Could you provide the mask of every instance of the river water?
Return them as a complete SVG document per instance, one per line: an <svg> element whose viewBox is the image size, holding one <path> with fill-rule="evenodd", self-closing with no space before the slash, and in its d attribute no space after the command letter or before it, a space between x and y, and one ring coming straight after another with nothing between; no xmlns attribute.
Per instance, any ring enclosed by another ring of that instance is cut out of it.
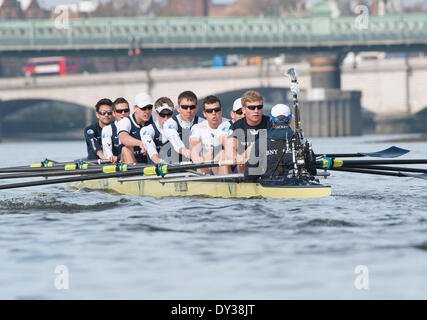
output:
<svg viewBox="0 0 427 320"><path fill-rule="evenodd" d="M365 175L354 173L334 172L324 183L332 185L332 196L318 199L294 200L255 199L251 200L222 199L134 197L87 190L71 191L65 184L0 191L0 298L5 299L427 299L427 180ZM85 155L85 143L77 142L0 143L0 167L22 165L48 158L60 161L72 160ZM390 143L378 142L391 136L363 136L357 137L312 139L315 152L362 152L379 151L394 144L412 151L403 158L427 158L427 143Z"/></svg>

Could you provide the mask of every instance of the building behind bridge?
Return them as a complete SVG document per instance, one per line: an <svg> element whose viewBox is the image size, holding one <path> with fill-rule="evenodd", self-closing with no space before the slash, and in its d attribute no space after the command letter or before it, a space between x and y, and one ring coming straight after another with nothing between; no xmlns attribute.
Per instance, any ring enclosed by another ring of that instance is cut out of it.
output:
<svg viewBox="0 0 427 320"><path fill-rule="evenodd" d="M45 9L41 7L37 0L20 0L22 1L14 0L0 0L0 20L27 19L41 19L50 17L50 10Z"/></svg>
<svg viewBox="0 0 427 320"><path fill-rule="evenodd" d="M229 3L212 0L164 0L163 5L151 0L129 1L125 0L119 1L81 0L77 3L70 4L64 0L64 4L60 4L61 8L68 8L69 19L100 17L154 16L208 16L212 17L231 16L273 16L286 17L290 16L299 17L309 15L311 3L305 0L277 3L272 3L264 7L257 5L258 0L235 0ZM365 6L369 11L370 16L408 12L427 11L427 3L423 2L419 3L415 2L410 3L399 0L359 0L355 2L348 0L331 0L330 5L335 7L340 16L356 15L360 13L354 8L354 3ZM42 8L38 0L0 0L0 20L56 18L59 13L57 8Z"/></svg>

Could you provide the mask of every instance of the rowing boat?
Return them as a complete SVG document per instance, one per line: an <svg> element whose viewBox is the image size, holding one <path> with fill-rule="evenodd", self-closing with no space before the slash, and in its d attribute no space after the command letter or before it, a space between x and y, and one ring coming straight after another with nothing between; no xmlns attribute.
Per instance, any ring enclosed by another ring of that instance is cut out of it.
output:
<svg viewBox="0 0 427 320"><path fill-rule="evenodd" d="M289 141L286 136L286 149L292 156L292 163L287 164L287 171L283 170L281 176L270 174L267 178L260 176L263 180L251 181L242 174L214 175L205 175L196 170L241 164L230 160L208 161L200 163L185 163L169 164L161 163L156 165L123 163L102 165L100 161L94 162L81 160L62 163L45 159L44 161L27 166L0 168L0 179L29 178L44 177L44 180L30 181L0 184L0 190L64 183L68 183L71 188L99 190L134 196L149 196L156 197L189 196L223 198L317 198L331 195L331 186L319 184L317 176L327 177L330 170L375 175L414 178L427 180L427 169L388 166L398 164L427 164L427 159L406 159L398 160L392 159L370 160L343 160L338 158L366 157L387 158L396 158L410 152L394 146L378 152L328 153L315 155L308 140L303 137L297 96L299 91L296 71L292 68L285 74L291 79L295 120L295 134ZM276 163L275 173L285 153L284 151ZM59 176L67 176L60 178L53 178ZM244 163L251 159L245 159Z"/></svg>
<svg viewBox="0 0 427 320"><path fill-rule="evenodd" d="M331 194L331 187L317 184L302 186L289 186L285 185L279 186L263 186L259 183L241 182L219 182L197 181L186 181L162 183L158 181L143 181L145 180L119 182L118 179L111 178L109 179L103 179L78 182L71 184L71 188L80 189L102 190L122 194L136 196L150 196L157 197L180 196L195 196L221 198L312 198L328 196Z"/></svg>
<svg viewBox="0 0 427 320"><path fill-rule="evenodd" d="M316 183L310 183L287 185L262 185L261 183L253 182L236 181L235 177L227 179L222 179L225 181L217 181L222 177L215 177L216 181L211 181L207 178L193 176L184 178L180 177L159 178L155 180L142 177L134 177L130 179L113 178L74 182L69 184L72 189L80 189L101 190L120 194L136 196L171 197L182 196L186 197L193 196L221 198L314 198L327 196L331 195L331 187Z"/></svg>

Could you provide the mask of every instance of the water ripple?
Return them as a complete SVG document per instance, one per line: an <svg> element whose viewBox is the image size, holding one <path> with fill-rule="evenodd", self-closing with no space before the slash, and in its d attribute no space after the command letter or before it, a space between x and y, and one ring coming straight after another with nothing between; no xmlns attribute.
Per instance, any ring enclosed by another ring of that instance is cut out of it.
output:
<svg viewBox="0 0 427 320"><path fill-rule="evenodd" d="M9 190L0 193L0 260L2 264L0 275L0 298L61 299L63 293L53 288L55 265L66 265L70 271L70 287L67 298L124 299L293 299L298 298L355 299L424 298L427 291L424 272L427 268L427 211L426 182L412 179L401 179L334 172L326 182L332 185L332 197L309 199L220 199L193 197L135 197L88 190L71 191L66 185ZM31 155L40 155L40 151L54 153L60 150L63 157L73 151L78 159L84 144L80 142L53 144L27 144L16 149L16 144L0 143L0 158L4 165L15 155L18 159L24 149ZM326 152L353 152L357 149L366 150L362 138L346 137L333 139L317 139L316 147L319 143ZM366 265L375 277L375 285L366 291L354 290L355 270L356 265ZM427 158L427 143L418 147L410 146L405 147L418 152L414 157ZM62 161L59 157L50 154L46 157ZM369 146L380 151L385 146Z"/></svg>
<svg viewBox="0 0 427 320"><path fill-rule="evenodd" d="M306 222L299 224L299 227L316 227L320 226L337 227L358 227L359 225L357 224L342 220L326 219L322 219L316 218L318 219L313 219L307 222Z"/></svg>
<svg viewBox="0 0 427 320"><path fill-rule="evenodd" d="M28 200L22 199L0 200L0 207L1 209L0 214L4 214L27 213L37 211L54 211L62 213L76 213L86 211L103 211L120 207L121 205L130 202L126 199L121 199L118 201L111 201L97 202L93 204L81 204L66 202L49 198L47 199L42 199Z"/></svg>

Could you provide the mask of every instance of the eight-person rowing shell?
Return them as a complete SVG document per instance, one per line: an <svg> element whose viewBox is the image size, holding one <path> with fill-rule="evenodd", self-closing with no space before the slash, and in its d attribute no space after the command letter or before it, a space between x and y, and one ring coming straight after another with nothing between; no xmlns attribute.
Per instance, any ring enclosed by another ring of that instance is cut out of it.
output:
<svg viewBox="0 0 427 320"><path fill-rule="evenodd" d="M289 69L286 75L292 80L291 91L293 95L293 112L286 104L277 104L271 109L270 116L264 115L264 99L259 92L249 90L235 100L230 113L232 120L223 118L223 107L219 98L212 95L206 97L202 103L204 119L197 115L198 109L197 96L191 91L184 91L178 97L176 108L178 114L174 116L174 104L170 98L165 96L158 98L154 104L148 94L140 93L135 96L132 113L125 98L118 98L113 102L107 98L100 99L95 106L98 122L84 129L89 159L76 160L72 163L63 163L47 160L27 166L0 169L0 179L35 177L72 176L63 178L21 182L0 185L0 189L7 189L61 183L85 181L79 187L98 188L112 190L125 194L161 196L181 195L186 196L197 195L219 197L239 197L304 198L331 195L330 186L323 186L315 176L328 176L330 170L368 174L427 179L427 169L389 166L392 164L426 164L427 159L379 160L343 160L338 157L366 157L393 158L400 156L410 151L395 147L378 152L338 154L314 154L311 145L303 136L298 105L298 75L294 69ZM238 173L232 174L230 166L238 164ZM318 174L318 168L326 171ZM180 162L189 159L193 162Z"/></svg>

